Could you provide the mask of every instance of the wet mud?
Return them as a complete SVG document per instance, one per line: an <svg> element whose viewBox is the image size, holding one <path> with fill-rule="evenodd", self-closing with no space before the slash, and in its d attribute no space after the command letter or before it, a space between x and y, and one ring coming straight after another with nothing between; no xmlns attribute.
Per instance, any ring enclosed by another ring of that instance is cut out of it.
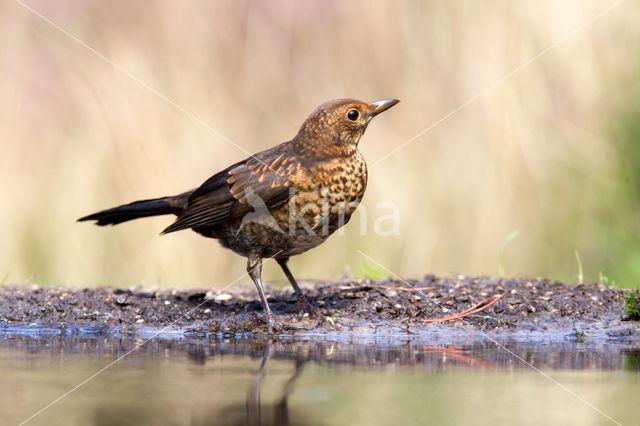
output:
<svg viewBox="0 0 640 426"><path fill-rule="evenodd" d="M500 279L465 277L438 277L430 275L418 280L359 280L345 279L333 282L306 283L302 289L321 315L314 317L295 312L296 300L290 287L268 287L268 299L281 324L280 338L346 340L409 340L426 344L472 343L485 341L550 343L569 342L600 342L640 343L640 322L623 320L624 290L597 284L580 285L537 279ZM141 288L70 288L30 286L7 286L0 288L0 335L131 336L147 339L196 339L206 337L248 337L266 333L261 306L254 288L247 287L224 290L180 290ZM464 311L495 295L502 295L499 301L474 315L448 322L427 322Z"/></svg>

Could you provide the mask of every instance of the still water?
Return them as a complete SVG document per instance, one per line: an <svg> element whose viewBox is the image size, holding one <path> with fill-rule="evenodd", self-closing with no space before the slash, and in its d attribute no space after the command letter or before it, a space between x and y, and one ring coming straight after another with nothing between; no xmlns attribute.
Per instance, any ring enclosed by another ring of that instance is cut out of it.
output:
<svg viewBox="0 0 640 426"><path fill-rule="evenodd" d="M325 341L192 339L156 339L148 341L110 337L30 336L0 336L0 423L39 425L245 425L381 425L404 424L455 425L604 425L609 424L640 425L640 349L639 345L570 343L546 345L506 345L503 349L491 343L460 345L430 345L407 341Z"/></svg>

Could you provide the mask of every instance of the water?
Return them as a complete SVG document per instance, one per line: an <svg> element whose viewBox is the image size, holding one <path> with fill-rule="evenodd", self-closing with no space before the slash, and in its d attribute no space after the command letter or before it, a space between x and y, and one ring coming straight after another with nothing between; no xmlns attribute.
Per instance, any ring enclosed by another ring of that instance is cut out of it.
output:
<svg viewBox="0 0 640 426"><path fill-rule="evenodd" d="M501 348L492 343L430 345L415 339L350 340L342 339L299 341L207 338L195 339L140 339L109 336L15 335L0 336L0 409L2 425L18 424L30 418L28 425L113 425L122 424L151 425L237 425L336 424L361 425L418 424L449 425L546 425L565 424L588 425L613 424L640 425L640 346L622 343L596 344L573 342L544 345L512 344Z"/></svg>

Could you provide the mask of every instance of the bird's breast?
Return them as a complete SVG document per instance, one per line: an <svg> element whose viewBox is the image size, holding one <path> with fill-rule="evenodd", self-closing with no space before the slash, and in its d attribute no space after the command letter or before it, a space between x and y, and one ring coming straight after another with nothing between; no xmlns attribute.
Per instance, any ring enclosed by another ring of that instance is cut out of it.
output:
<svg viewBox="0 0 640 426"><path fill-rule="evenodd" d="M346 158L342 157L329 161L324 162L311 168L304 178L305 182L298 186L300 189L301 201L307 201L316 200L326 204L329 213L336 214L343 212L352 213L363 198L367 182L367 169L366 164L362 156L357 151L354 155Z"/></svg>
<svg viewBox="0 0 640 426"><path fill-rule="evenodd" d="M283 208L281 213L295 219L301 219L313 228L323 226L329 228L325 230L331 233L346 223L362 199L366 188L367 180L367 170L365 161L359 153L348 158L341 158L324 162L309 169L298 182L294 184L297 189L296 193L291 199L288 206Z"/></svg>

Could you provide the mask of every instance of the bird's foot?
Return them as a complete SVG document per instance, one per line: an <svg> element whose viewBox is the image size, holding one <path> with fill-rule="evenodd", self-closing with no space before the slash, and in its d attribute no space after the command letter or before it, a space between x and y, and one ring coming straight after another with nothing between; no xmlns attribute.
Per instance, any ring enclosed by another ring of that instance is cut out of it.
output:
<svg viewBox="0 0 640 426"><path fill-rule="evenodd" d="M277 333L282 331L283 329L282 325L276 320L276 316L272 313L271 312L267 314L265 319L266 321L267 328L268 334L277 334Z"/></svg>
<svg viewBox="0 0 640 426"><path fill-rule="evenodd" d="M297 313L298 320L302 320L307 313L309 318L316 319L322 317L321 313L314 307L304 295L301 295L298 299L296 303L289 311Z"/></svg>

